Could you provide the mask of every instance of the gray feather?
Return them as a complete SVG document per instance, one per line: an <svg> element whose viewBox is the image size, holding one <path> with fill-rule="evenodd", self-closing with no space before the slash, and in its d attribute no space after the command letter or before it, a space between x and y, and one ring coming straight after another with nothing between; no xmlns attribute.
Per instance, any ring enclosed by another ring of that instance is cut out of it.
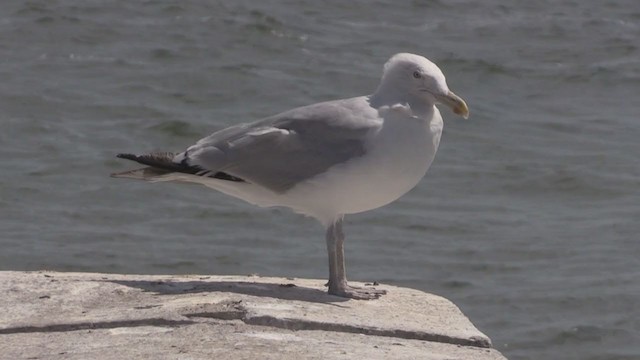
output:
<svg viewBox="0 0 640 360"><path fill-rule="evenodd" d="M377 111L370 107L366 97L327 102L294 109L253 123L234 126L215 133L199 141L183 153L176 155L173 162L185 162L191 166L197 166L210 171L221 171L277 192L285 192L300 182L322 173L333 166L365 154L366 150L364 140L368 132L377 130L380 126Z"/></svg>

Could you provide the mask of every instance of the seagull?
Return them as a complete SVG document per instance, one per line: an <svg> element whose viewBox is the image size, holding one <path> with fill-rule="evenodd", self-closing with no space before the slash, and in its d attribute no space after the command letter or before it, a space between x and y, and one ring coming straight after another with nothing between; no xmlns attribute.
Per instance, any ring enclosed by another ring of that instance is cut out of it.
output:
<svg viewBox="0 0 640 360"><path fill-rule="evenodd" d="M379 298L386 290L357 287L348 284L345 270L343 216L376 209L396 200L416 186L423 177L434 159L441 138L443 123L437 104L445 105L464 118L468 118L469 110L464 100L449 90L444 74L434 63L422 56L399 52L385 63L380 83L374 93L370 95L318 103L293 109L250 123L243 123L215 132L179 153L164 152L139 155L124 153L116 157L134 161L146 167L111 175L118 178L128 178L157 182L197 183L261 207L284 207L318 220L326 229L326 241L329 263L328 294L346 298L368 300Z"/></svg>

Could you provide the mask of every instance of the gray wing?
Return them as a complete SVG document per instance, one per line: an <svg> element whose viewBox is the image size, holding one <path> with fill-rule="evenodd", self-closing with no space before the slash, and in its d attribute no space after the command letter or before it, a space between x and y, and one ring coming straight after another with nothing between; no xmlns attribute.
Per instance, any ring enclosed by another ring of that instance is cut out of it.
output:
<svg viewBox="0 0 640 360"><path fill-rule="evenodd" d="M367 98L362 97L316 104L291 110L254 123L237 125L217 132L201 140L174 158L174 162L199 167L208 172L222 172L262 186L276 192L285 192L300 182L319 174L333 166L364 154L367 135L381 126L377 111L369 106Z"/></svg>

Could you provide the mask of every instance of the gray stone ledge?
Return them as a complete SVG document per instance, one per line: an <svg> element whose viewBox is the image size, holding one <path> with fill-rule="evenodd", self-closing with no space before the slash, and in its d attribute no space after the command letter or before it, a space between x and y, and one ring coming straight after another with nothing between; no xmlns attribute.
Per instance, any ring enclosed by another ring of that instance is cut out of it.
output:
<svg viewBox="0 0 640 360"><path fill-rule="evenodd" d="M0 272L0 309L0 347L9 358L94 358L107 359L130 358L328 359L332 358L457 359L505 359L500 353L492 349L490 339L475 328L453 303L441 297L415 290L385 285L375 286L387 290L388 294L377 300L369 301L348 300L326 294L323 280L272 278L252 276L167 276L40 272Z"/></svg>

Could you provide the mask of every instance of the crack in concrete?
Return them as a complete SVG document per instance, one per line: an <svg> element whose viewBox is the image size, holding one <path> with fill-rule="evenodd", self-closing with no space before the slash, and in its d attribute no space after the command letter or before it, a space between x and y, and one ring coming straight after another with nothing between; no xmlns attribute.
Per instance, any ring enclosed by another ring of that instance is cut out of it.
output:
<svg viewBox="0 0 640 360"><path fill-rule="evenodd" d="M317 330L348 333L352 333L377 336L389 337L445 343L459 345L487 348L491 348L491 343L485 339L473 337L467 339L438 334L422 332L401 330L397 329L393 330L343 324L317 322L297 319L277 318L269 316L255 316L242 319L246 324L255 325L268 326L292 330Z"/></svg>
<svg viewBox="0 0 640 360"><path fill-rule="evenodd" d="M183 314L185 316L189 318L199 317L202 318L211 318L221 320L240 320L249 325L263 326L272 327L296 331L305 330L315 330L358 334L388 337L435 342L484 348L491 348L492 344L488 339L477 337L461 338L438 334L414 331L398 330L400 329L390 330L371 327L342 324L319 322L299 319L279 318L267 315L259 316L251 316L246 309L237 306L232 309Z"/></svg>
<svg viewBox="0 0 640 360"><path fill-rule="evenodd" d="M181 315L189 319L198 318L206 318L226 321L239 320L248 325L271 327L295 331L305 330L360 334L366 335L387 337L434 342L483 348L492 348L490 340L480 337L463 338L433 333L395 329L385 329L373 327L334 323L288 318L282 318L266 315L255 316L238 302L226 302L215 304L200 304L194 307L181 310ZM163 318L146 318L148 319L111 321L103 322L89 322L70 324L58 324L39 326L26 326L0 329L0 335L7 334L46 332L63 332L94 329L108 329L126 327L155 326L173 327L177 326L197 324L197 320L171 320Z"/></svg>

